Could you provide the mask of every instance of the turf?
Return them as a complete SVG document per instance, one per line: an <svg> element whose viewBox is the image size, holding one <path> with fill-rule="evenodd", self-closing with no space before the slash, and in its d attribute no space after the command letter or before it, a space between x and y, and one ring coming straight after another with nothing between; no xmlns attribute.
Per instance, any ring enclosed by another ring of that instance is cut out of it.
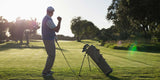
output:
<svg viewBox="0 0 160 80"><path fill-rule="evenodd" d="M85 60L81 73L81 77L75 76L70 69L66 63L64 58L60 51L60 50L56 45L56 57L54 65L52 69L55 73L50 77L43 77L41 74L45 64L47 56L46 51L45 53L43 42L40 40L32 40L28 46L24 44L20 45L16 43L11 41L6 43L0 44L0 80L160 80L160 53L143 52L135 51L134 54L130 54L131 52L132 51L124 50L116 50L99 46L100 45L98 42L90 40L83 40L82 42L70 41L59 41L59 43L62 49L72 68L75 72L78 75L82 61L83 58L85 53L81 53L83 46L83 45L87 43L91 45L95 45L99 50L100 48L100 52L111 67L112 67L113 71L110 75L106 77L94 64L95 63L91 63L91 72L89 69L87 58L85 58Z"/></svg>

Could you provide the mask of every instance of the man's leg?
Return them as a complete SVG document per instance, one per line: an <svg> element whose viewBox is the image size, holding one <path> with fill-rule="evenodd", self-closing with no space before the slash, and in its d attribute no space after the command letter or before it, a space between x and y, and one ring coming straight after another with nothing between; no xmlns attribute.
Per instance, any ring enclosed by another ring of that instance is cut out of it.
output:
<svg viewBox="0 0 160 80"><path fill-rule="evenodd" d="M53 65L55 58L55 45L54 40L44 40L43 43L44 41L45 48L48 55L45 67L42 73L45 73L43 74L50 72L51 69Z"/></svg>

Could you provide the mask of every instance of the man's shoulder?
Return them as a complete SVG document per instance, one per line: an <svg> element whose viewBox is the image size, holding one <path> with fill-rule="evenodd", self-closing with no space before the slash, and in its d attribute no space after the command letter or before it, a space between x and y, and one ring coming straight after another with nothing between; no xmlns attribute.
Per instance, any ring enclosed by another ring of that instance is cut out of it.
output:
<svg viewBox="0 0 160 80"><path fill-rule="evenodd" d="M49 16L44 16L43 20L44 19L47 19L48 17Z"/></svg>
<svg viewBox="0 0 160 80"><path fill-rule="evenodd" d="M44 15L43 22L45 22L48 20L51 20L51 18L46 15L45 17Z"/></svg>

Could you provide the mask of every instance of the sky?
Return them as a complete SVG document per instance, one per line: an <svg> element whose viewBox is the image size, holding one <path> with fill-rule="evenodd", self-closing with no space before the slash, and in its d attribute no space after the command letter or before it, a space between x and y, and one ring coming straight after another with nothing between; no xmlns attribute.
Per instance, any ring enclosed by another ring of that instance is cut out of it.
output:
<svg viewBox="0 0 160 80"><path fill-rule="evenodd" d="M59 16L63 17L62 18L61 28L58 34L61 34L66 36L70 36L72 37L74 36L71 31L70 29L71 25L71 20L74 18L79 16L86 20L91 21L96 26L100 29L104 28L108 28L112 25L112 21L110 21L106 20L107 10L107 9L110 5L112 1L113 0L0 0L0 16L1 16L11 22L11 21L15 21L17 17L21 17L21 19L26 19L30 20L32 18L37 18L37 21L41 23L43 18L46 14L46 10L48 6L50 6L54 7L55 11L53 16L52 17L53 20L56 25L57 25L57 17ZM38 33L41 34L41 29L40 30L39 28Z"/></svg>

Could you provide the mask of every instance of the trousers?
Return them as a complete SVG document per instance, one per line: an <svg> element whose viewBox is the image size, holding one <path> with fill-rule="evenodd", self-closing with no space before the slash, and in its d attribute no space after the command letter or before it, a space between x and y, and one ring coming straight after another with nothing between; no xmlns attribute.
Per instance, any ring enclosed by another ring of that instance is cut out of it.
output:
<svg viewBox="0 0 160 80"><path fill-rule="evenodd" d="M45 48L46 51L48 56L46 62L44 69L42 73L46 73L50 72L52 67L54 63L56 53L55 49L55 45L54 40L43 40L43 41Z"/></svg>

